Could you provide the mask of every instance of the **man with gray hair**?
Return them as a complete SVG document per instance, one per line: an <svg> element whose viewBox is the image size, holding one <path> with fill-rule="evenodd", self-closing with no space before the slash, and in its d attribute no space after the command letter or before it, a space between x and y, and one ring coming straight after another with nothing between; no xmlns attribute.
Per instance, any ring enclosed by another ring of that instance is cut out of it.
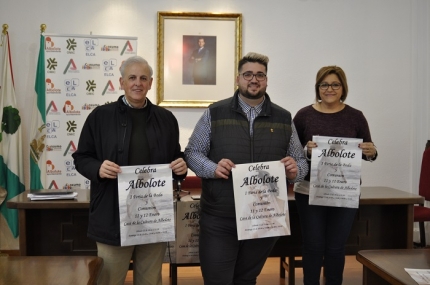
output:
<svg viewBox="0 0 430 285"><path fill-rule="evenodd" d="M202 179L200 230L200 263L205 285L246 284L256 284L256 279L278 237L261 238L238 241L233 186L231 170L238 164L279 160L284 165L286 178L291 182L301 181L307 173L308 166L303 155L303 149L297 136L290 113L272 102L266 92L268 57L257 53L248 53L239 61L236 81L238 88L233 97L219 101L209 106L196 125L185 151L185 157L189 167Z"/></svg>
<svg viewBox="0 0 430 285"><path fill-rule="evenodd" d="M118 101L95 108L87 118L81 133L77 150L73 155L76 170L91 181L89 223L87 236L97 242L98 256L103 258L104 264L98 284L124 284L130 261L133 257L133 284L148 285L161 285L161 273L162 263L166 248L166 242L120 247L120 225L117 176L121 171L120 166L158 164L170 164L175 179L182 179L186 176L187 168L179 142L179 129L177 120L171 112L161 107L152 104L146 96L152 85L152 69L146 60L138 56L133 56L124 61L120 69L121 74L120 83L125 95L119 97Z"/></svg>

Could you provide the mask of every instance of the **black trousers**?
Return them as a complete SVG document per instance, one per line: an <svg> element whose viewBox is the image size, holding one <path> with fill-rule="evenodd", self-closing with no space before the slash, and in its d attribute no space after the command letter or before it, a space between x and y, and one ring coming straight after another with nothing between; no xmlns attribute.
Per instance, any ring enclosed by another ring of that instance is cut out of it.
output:
<svg viewBox="0 0 430 285"><path fill-rule="evenodd" d="M260 273L271 250L279 237L244 240L239 241L237 238L236 219L232 218L213 216L203 212L200 217L200 239L199 243L200 263L205 285L252 285L256 284L257 277Z"/></svg>
<svg viewBox="0 0 430 285"><path fill-rule="evenodd" d="M357 212L356 208L331 207L323 206L309 205L309 196L295 192L295 198L300 220L303 239L303 255L302 259L305 285L320 285L320 274L323 263L325 270L326 285L341 285L343 281L343 274L345 262L345 246L349 236Z"/></svg>

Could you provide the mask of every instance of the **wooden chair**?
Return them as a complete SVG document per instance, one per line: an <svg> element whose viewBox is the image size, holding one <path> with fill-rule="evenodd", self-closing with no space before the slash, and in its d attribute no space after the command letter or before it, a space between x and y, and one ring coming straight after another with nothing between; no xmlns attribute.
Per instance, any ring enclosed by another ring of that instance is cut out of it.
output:
<svg viewBox="0 0 430 285"><path fill-rule="evenodd" d="M180 181L176 181L177 184L175 194L177 200L180 201L181 193L191 194L191 190L201 189L202 185L202 182L200 177L194 176L187 176L184 180ZM170 267L169 272L171 279L171 285L177 285L177 280L178 276L177 273L177 268L180 267L187 267L200 266L200 263L170 263Z"/></svg>
<svg viewBox="0 0 430 285"><path fill-rule="evenodd" d="M191 192L188 190L195 189L201 189L202 185L202 182L200 177L194 176L187 176L184 180L180 181L174 181L175 197L180 202L181 194L186 193L184 194L189 195Z"/></svg>
<svg viewBox="0 0 430 285"><path fill-rule="evenodd" d="M200 177L194 176L187 176L182 182L182 188L185 189L201 189L202 183L202 181Z"/></svg>
<svg viewBox="0 0 430 285"><path fill-rule="evenodd" d="M424 152L422 160L419 185L419 195L424 197L426 201L430 201L430 147L427 147ZM425 204L422 204L414 206L414 221L419 223L420 240L419 247L426 247L426 242L424 222L430 221L430 208L423 205Z"/></svg>
<svg viewBox="0 0 430 285"><path fill-rule="evenodd" d="M189 194L191 189L201 189L201 178L196 176L187 176L184 180L180 181L176 180L173 181L174 190L175 188L174 194L177 200L180 201L180 198L182 193ZM176 285L177 281L177 267L182 266L197 266L200 264L196 263L198 264L186 265L170 264L170 275L172 278L172 285ZM133 261L131 261L129 266L129 270L133 270Z"/></svg>

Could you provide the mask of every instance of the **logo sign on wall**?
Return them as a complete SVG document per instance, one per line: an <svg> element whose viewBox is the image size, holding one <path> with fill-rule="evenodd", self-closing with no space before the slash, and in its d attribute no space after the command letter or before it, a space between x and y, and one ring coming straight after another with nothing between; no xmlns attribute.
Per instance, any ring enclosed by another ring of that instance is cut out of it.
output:
<svg viewBox="0 0 430 285"><path fill-rule="evenodd" d="M76 171L71 154L76 151L81 130L87 117L95 107L117 100L122 93L119 84L120 73L119 69L122 62L129 57L137 54L137 37L122 37L75 35L45 35L45 42L46 116L47 135L46 140L46 180L49 189L69 189L78 188L89 189L90 182Z"/></svg>

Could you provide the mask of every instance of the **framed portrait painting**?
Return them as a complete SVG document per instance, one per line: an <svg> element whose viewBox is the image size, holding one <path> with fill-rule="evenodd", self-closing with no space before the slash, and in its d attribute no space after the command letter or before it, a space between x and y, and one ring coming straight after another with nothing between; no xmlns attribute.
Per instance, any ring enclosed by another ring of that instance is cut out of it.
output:
<svg viewBox="0 0 430 285"><path fill-rule="evenodd" d="M236 88L235 79L237 65L242 55L242 14L225 14L178 12L158 12L157 69L157 104L166 107L206 107L212 103L231 96Z"/></svg>

